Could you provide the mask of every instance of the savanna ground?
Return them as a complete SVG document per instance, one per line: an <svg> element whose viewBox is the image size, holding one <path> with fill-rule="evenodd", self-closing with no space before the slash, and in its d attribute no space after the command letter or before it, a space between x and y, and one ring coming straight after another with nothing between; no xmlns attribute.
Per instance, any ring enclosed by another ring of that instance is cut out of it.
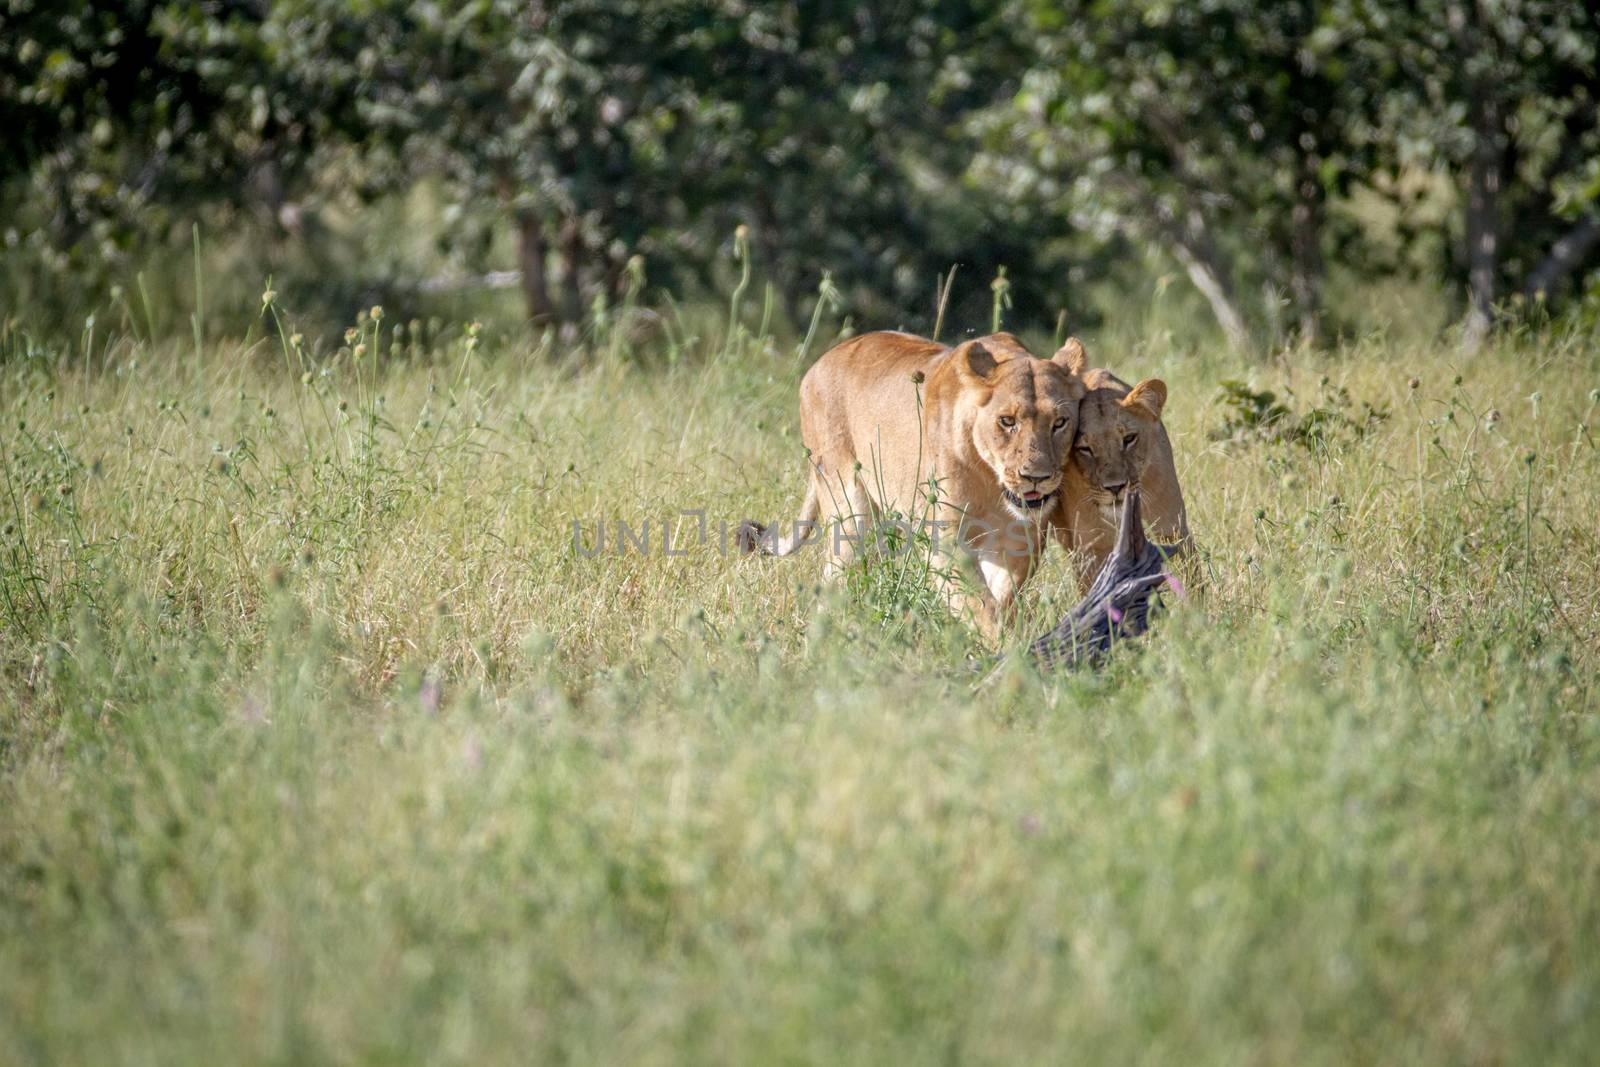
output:
<svg viewBox="0 0 1600 1067"><path fill-rule="evenodd" d="M0 365L0 511L0 1063L32 1064L675 1062L1585 1063L1600 1036L1600 699L1597 695L1600 345L1590 330L1515 330L1472 359L1433 334L1376 331L1331 351L1252 360L1180 341L1148 321L1088 341L1095 363L1169 380L1171 426L1206 581L1101 672L1041 678L1017 666L980 689L993 657L932 603L910 560L877 559L840 590L818 588L820 559L745 560L717 549L718 521L791 516L802 486L796 343L688 314L649 334L597 330L579 353L456 327L360 322L357 353L291 339L270 314L233 342L141 342L136 320L64 355L11 328ZM1063 559L1053 553L1010 643L1020 647L1075 598ZM650 552L575 553L572 525L650 520ZM695 508L709 517L711 542L664 558L659 531Z"/></svg>

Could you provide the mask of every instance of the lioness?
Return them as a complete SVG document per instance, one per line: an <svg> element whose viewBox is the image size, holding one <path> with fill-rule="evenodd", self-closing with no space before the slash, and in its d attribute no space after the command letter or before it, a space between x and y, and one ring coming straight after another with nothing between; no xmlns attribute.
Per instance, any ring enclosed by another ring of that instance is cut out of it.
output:
<svg viewBox="0 0 1600 1067"><path fill-rule="evenodd" d="M1080 405L1079 427L1053 527L1069 531L1063 543L1079 552L1079 586L1086 587L1103 565L1115 542L1123 494L1130 488L1140 488L1141 507L1148 532L1156 541L1177 546L1180 552L1188 546L1190 536L1170 440L1160 417L1169 394L1164 381L1148 378L1131 387L1108 371L1097 368L1083 374L1087 391Z"/></svg>
<svg viewBox="0 0 1600 1067"><path fill-rule="evenodd" d="M1000 332L950 347L902 332L867 333L832 348L806 373L800 387L801 431L811 464L806 495L793 531L779 537L752 523L741 530L742 545L772 555L789 555L820 531L833 577L857 555L867 522L887 510L929 524L943 590L954 611L973 620L987 637L995 640L1044 547L1049 517L1056 515L1077 424L1085 356L1082 343L1070 338L1049 361L1034 356L1012 335ZM971 587L952 579L953 564L970 553L980 580Z"/></svg>

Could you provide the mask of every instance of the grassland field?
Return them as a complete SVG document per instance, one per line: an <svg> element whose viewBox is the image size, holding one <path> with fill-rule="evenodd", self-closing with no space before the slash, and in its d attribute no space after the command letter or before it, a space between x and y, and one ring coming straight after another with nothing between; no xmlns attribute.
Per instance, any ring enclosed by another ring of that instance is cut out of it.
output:
<svg viewBox="0 0 1600 1067"><path fill-rule="evenodd" d="M61 354L10 333L0 381L0 1064L898 1063L1584 1064L1600 1045L1600 426L1600 337L1557 325L1509 332L1469 359L1449 340L1375 332L1326 352L1247 358L1150 330L1087 336L1093 361L1126 376L1161 376L1204 581L1100 671L1042 676L1017 663L980 688L996 656L933 600L912 556L872 558L838 588L820 585L821 556L751 560L718 550L716 523L791 516L802 491L796 340L689 314L648 335L598 329L576 347L363 317L348 344L300 340L276 309L233 339L142 341L134 328ZM1066 560L1053 550L1003 651L1020 648L1076 599ZM651 551L575 551L613 520L651 524ZM664 524L685 555L657 551Z"/></svg>

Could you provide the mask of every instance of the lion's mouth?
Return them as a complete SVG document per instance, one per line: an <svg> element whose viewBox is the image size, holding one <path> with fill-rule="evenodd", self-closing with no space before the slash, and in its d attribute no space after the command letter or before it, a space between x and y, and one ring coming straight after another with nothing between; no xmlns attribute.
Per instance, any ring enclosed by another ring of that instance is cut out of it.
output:
<svg viewBox="0 0 1600 1067"><path fill-rule="evenodd" d="M1140 485L1136 483L1115 490L1099 489L1094 492L1094 497L1101 505L1120 509L1123 500L1130 489L1138 489Z"/></svg>
<svg viewBox="0 0 1600 1067"><path fill-rule="evenodd" d="M1009 489L1002 488L1003 498L1015 508L1029 510L1036 510L1044 507L1055 498L1058 492L1054 491L1046 493L1031 490L1021 494L1016 493Z"/></svg>
<svg viewBox="0 0 1600 1067"><path fill-rule="evenodd" d="M1114 528L1120 524L1120 518L1123 501L1130 488L1137 488L1137 486L1129 486L1116 491L1111 491L1100 489L1095 493L1094 502L1101 517Z"/></svg>

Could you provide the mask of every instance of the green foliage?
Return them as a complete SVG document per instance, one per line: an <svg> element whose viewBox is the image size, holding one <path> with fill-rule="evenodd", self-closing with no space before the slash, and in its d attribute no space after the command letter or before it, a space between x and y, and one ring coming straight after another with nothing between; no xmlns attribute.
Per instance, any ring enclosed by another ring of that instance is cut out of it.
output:
<svg viewBox="0 0 1600 1067"><path fill-rule="evenodd" d="M1294 411L1272 390L1255 390L1241 380L1225 380L1218 385L1216 401L1225 411L1223 421L1208 434L1212 440L1240 443L1289 443L1312 449L1325 449L1336 443L1352 444L1361 440L1389 418L1388 410L1363 401L1357 409L1346 387L1332 384L1324 376L1319 383L1320 401L1301 412Z"/></svg>
<svg viewBox="0 0 1600 1067"><path fill-rule="evenodd" d="M845 574L845 589L849 596L863 604L868 617L889 635L903 639L906 634L920 630L948 628L951 616L946 599L938 590L939 580L957 581L978 579L939 570L932 562L931 553L935 547L933 533L925 517L915 518L894 514L886 515L865 532L861 540L862 560Z"/></svg>
<svg viewBox="0 0 1600 1067"><path fill-rule="evenodd" d="M1593 179L1600 151L1600 8L1552 0L1525 0L1503 5L1462 5L1440 1L1390 9L1372 4L1364 17L1372 32L1384 34L1392 43L1387 53L1396 77L1383 93L1380 121L1370 132L1393 167L1449 168L1468 176L1475 164L1495 178L1492 237L1498 244L1497 291L1520 290L1574 222L1600 215ZM1452 274L1465 274L1470 253L1459 228L1449 248ZM1554 300L1572 288L1562 276L1560 290L1549 294ZM1472 197L1470 180L1462 182L1462 201Z"/></svg>
<svg viewBox="0 0 1600 1067"><path fill-rule="evenodd" d="M750 17L698 0L663 4L616 0L550 5L496 2L453 8L395 0L352 7L341 0L296 0L264 6L141 5L124 26L97 8L76 15L32 6L3 24L18 75L0 86L0 100L30 101L15 117L33 144L34 186L9 192L38 213L26 217L39 252L79 248L90 231L105 238L86 250L86 262L127 263L134 219L158 237L169 218L205 209L218 229L248 223L274 239L333 249L328 217L430 180L445 197L451 222L437 236L458 270L482 273L505 248L494 235L511 232L512 262L537 282L523 287L535 323L582 324L595 299L620 300L630 261L639 256L652 283L676 293L720 285L729 235L740 222L755 227L756 251L779 282L792 321L824 270L835 270L848 301L881 316L926 311L935 275L958 258L986 273L1021 244L973 241L990 216L959 189L965 154L938 132L971 98L973 76L953 46L986 38L985 7L910 0L872 12L770 6ZM100 61L142 69L149 83L118 88L85 72ZM44 196L52 169L98 195ZM61 101L76 89L98 93L76 110ZM909 92L925 99L910 124L901 105ZM53 73L58 53L82 85Z"/></svg>
<svg viewBox="0 0 1600 1067"><path fill-rule="evenodd" d="M1473 281L1479 305L1518 290L1563 305L1598 250L1595 13L1551 0L1472 8L1452 3L1033 3L1026 0L901 0L871 8L783 3L748 11L702 0L436 5L405 0L99 4L13 1L0 8L0 122L14 132L0 175L7 267L3 296L16 306L56 297L66 320L104 311L112 284L130 293L138 270L159 274L199 220L208 233L234 235L241 256L330 319L352 298L423 309L426 295L515 267L526 316L571 340L642 271L651 304L721 291L731 280L728 235L743 223L789 323L806 322L818 278L831 271L845 308L873 324L930 327L939 277L959 262L951 320L980 321L984 282L1008 267L1021 323L1096 322L1095 284L1119 284L1139 250L1176 258L1236 344L1297 334L1313 344L1346 326L1324 297L1330 266L1363 275L1408 270L1423 249L1449 281ZM1344 204L1387 197L1407 254L1393 255ZM397 233L433 255L389 258L379 249ZM418 213L416 189L437 197L437 214ZM1448 206L1419 210L1419 189ZM1474 269L1468 247L1491 250Z"/></svg>
<svg viewBox="0 0 1600 1067"><path fill-rule="evenodd" d="M990 144L988 168L1029 190L1045 210L1065 211L1088 232L1165 244L1193 269L1209 273L1221 290L1216 300L1235 304L1246 283L1309 287L1293 293L1309 323L1319 312L1322 230L1326 200L1347 190L1372 164L1365 144L1382 89L1372 45L1348 5L1228 3L1177 6L1158 0L1148 3L1021 4L1033 56L1019 94L979 117ZM1249 278L1234 260L1248 253Z"/></svg>

